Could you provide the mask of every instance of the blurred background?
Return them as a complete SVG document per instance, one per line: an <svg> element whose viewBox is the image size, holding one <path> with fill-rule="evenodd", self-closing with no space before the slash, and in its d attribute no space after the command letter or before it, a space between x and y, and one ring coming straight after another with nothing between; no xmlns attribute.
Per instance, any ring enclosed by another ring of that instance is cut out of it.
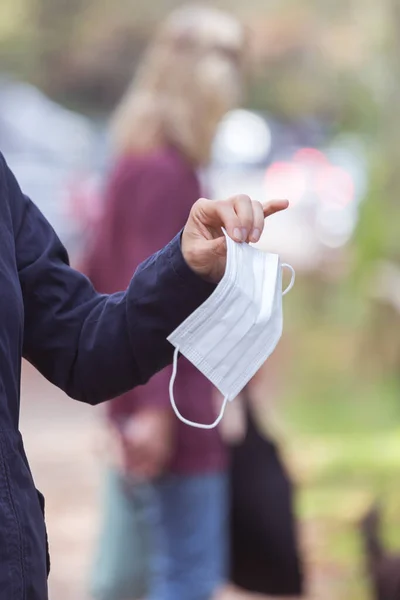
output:
<svg viewBox="0 0 400 600"><path fill-rule="evenodd" d="M297 271L296 288L285 300L285 350L280 353L286 380L274 404L273 426L283 442L291 470L300 487L297 506L314 598L359 600L369 598L362 573L362 554L357 522L376 498L382 500L385 543L400 550L400 249L399 233L400 147L400 8L397 0L246 0L228 0L211 3L238 13L251 31L253 74L245 106L227 115L219 128L210 169L204 174L218 198L241 191L259 199L288 197L292 203L289 211L270 220L263 241L265 248L279 252ZM85 218L95 218L99 207L96 201L107 171L109 152L106 131L108 117L133 75L137 61L159 20L181 2L171 0L2 0L0 6L0 147L23 188L43 210L67 246L74 263L80 253ZM84 599L92 544L96 533L98 464L96 453L96 410L68 401L27 366L24 373L22 427L37 483L47 497L48 525L53 555L51 582L53 597L61 600Z"/></svg>

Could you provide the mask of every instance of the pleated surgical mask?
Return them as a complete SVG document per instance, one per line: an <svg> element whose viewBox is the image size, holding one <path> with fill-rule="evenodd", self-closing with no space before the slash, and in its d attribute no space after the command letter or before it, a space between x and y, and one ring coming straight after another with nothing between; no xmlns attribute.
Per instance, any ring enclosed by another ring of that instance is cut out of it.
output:
<svg viewBox="0 0 400 600"><path fill-rule="evenodd" d="M227 403L236 397L274 351L282 335L283 323L282 297L293 287L295 276L294 270L290 265L282 264L278 255L261 251L247 244L234 242L225 232L227 247L227 262L224 276L210 297L195 311L167 338L175 348L172 374L170 384L170 398L173 409L180 420L189 425L205 429L215 428L221 420ZM176 405L173 391L177 370L179 352L184 356L215 385L224 398L220 413L217 419L211 424L202 424L187 420L180 413ZM282 292L282 271L286 266L292 273L291 281L286 290Z"/></svg>

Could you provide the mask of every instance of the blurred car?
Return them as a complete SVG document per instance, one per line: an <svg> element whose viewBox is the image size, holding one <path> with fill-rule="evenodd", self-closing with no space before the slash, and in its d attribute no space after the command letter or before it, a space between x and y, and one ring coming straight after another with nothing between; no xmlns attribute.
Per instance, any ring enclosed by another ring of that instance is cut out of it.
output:
<svg viewBox="0 0 400 600"><path fill-rule="evenodd" d="M239 109L228 114L221 124L215 140L212 165L209 173L210 185L215 197L224 197L241 192L261 201L276 198L290 199L291 209L268 220L260 246L279 253L299 270L314 270L322 264L328 254L335 249L343 247L351 238L358 220L358 208L366 189L366 165L362 145L358 139L349 136L332 139L328 127L315 121L305 121L298 124L280 122L264 114Z"/></svg>
<svg viewBox="0 0 400 600"><path fill-rule="evenodd" d="M25 193L38 205L69 249L73 249L76 236L76 224L69 211L70 195L77 184L87 180L93 180L98 176L100 159L98 149L96 129L91 121L81 115L68 110L48 98L36 88L28 84L14 81L6 77L0 77L0 148Z"/></svg>

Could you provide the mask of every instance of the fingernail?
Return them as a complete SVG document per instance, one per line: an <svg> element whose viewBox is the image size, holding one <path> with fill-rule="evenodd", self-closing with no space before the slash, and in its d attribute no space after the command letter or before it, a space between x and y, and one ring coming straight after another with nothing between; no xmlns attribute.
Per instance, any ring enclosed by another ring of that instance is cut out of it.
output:
<svg viewBox="0 0 400 600"><path fill-rule="evenodd" d="M248 233L246 228L242 228L242 240L245 241L247 240L248 234Z"/></svg>
<svg viewBox="0 0 400 600"><path fill-rule="evenodd" d="M256 229L253 229L251 234L251 238L253 242L257 242L259 240L261 233L259 229L258 228L254 228Z"/></svg>
<svg viewBox="0 0 400 600"><path fill-rule="evenodd" d="M239 228L235 228L233 232L234 236L234 238L237 240L235 241L242 242L243 240L242 232Z"/></svg>

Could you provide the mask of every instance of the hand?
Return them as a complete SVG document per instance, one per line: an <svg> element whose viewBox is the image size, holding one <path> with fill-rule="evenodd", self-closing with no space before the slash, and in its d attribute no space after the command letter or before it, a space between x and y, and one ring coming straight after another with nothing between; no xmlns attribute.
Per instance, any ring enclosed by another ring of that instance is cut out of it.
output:
<svg viewBox="0 0 400 600"><path fill-rule="evenodd" d="M126 424L120 433L121 455L121 465L123 470L139 478L151 479L160 475L171 457L173 436L173 416L170 410L156 408L145 408L135 414Z"/></svg>
<svg viewBox="0 0 400 600"><path fill-rule="evenodd" d="M263 205L259 202L253 201L246 195L238 195L227 200L219 201L213 201L205 199L198 200L193 206L188 220L182 235L182 250L183 256L189 267L200 276L215 283L219 282L225 270L226 258L226 241L221 230L223 226L231 238L238 242L258 242L263 231L265 218L288 207L288 200L275 200Z"/></svg>

